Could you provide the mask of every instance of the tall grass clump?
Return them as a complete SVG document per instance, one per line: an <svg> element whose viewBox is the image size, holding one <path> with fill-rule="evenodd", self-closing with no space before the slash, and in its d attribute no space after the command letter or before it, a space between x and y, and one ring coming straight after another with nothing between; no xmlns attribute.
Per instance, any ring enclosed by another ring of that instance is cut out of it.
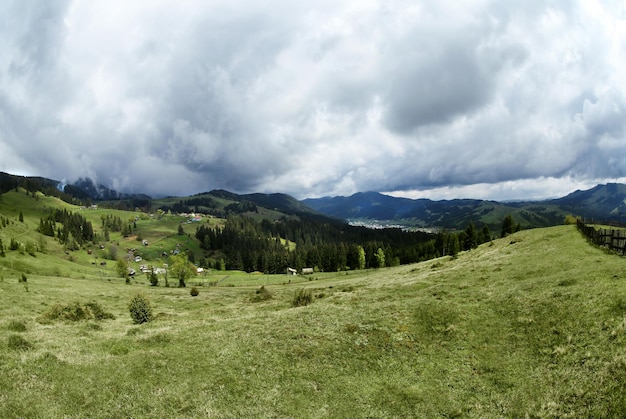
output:
<svg viewBox="0 0 626 419"><path fill-rule="evenodd" d="M129 309L131 318L135 324L142 324L151 321L153 317L152 307L149 299L142 294L137 294L133 296L129 303Z"/></svg>
<svg viewBox="0 0 626 419"><path fill-rule="evenodd" d="M7 344L9 349L14 350L29 350L33 348L32 344L21 336L14 334L9 336Z"/></svg>
<svg viewBox="0 0 626 419"><path fill-rule="evenodd" d="M78 302L76 302L66 305L57 304L52 307L46 312L42 314L40 321L47 322L45 321L61 320L74 321L74 322L86 320L96 320L115 319L115 316L111 313L105 311L97 302L93 302L82 304Z"/></svg>
<svg viewBox="0 0 626 419"><path fill-rule="evenodd" d="M305 306L311 304L313 300L313 295L311 291L303 288L298 291L294 293L294 296L292 300L292 306L295 307Z"/></svg>
<svg viewBox="0 0 626 419"><path fill-rule="evenodd" d="M261 286L260 288L256 290L255 294L251 299L252 302L258 302L270 300L273 296L273 295L265 286Z"/></svg>
<svg viewBox="0 0 626 419"><path fill-rule="evenodd" d="M16 332L25 332L26 330L26 326L23 322L15 320L11 320L8 324L7 327L8 330Z"/></svg>

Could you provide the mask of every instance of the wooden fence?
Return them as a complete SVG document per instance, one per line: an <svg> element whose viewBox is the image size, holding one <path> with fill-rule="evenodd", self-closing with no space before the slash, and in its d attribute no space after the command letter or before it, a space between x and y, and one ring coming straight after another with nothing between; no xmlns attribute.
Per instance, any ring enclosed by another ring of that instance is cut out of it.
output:
<svg viewBox="0 0 626 419"><path fill-rule="evenodd" d="M615 229L597 228L589 225L578 219L577 224L578 229L593 243L599 246L607 247L609 249L622 255L626 255L626 230L622 229Z"/></svg>

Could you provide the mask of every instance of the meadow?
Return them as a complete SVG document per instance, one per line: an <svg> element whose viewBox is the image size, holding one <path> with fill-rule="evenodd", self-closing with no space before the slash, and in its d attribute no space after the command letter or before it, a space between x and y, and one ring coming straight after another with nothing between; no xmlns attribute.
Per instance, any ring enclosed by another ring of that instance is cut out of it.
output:
<svg viewBox="0 0 626 419"><path fill-rule="evenodd" d="M335 418L440 417L626 417L626 260L589 244L572 225L523 231L458 255L400 267L292 278L285 275L231 274L211 286L197 279L199 295L192 298L188 288L151 287L143 276L126 283L111 272L76 264L77 272L65 261L57 263L61 275L46 274L52 256L36 254L41 267L28 274L27 282L19 282L20 271L3 261L0 271L0 418L98 417L217 417ZM62 320L51 317L55 307L83 307L95 303L113 319ZM127 302L139 292L152 302L154 320L137 326L130 318ZM293 307L294 295L305 288L314 297L310 305ZM261 285L270 293L265 299L257 298Z"/></svg>

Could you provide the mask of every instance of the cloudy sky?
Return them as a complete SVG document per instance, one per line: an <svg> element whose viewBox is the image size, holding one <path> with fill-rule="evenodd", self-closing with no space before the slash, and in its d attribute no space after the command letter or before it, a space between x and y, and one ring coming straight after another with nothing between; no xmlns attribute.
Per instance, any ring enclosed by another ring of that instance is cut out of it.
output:
<svg viewBox="0 0 626 419"><path fill-rule="evenodd" d="M372 190L408 197L514 199L552 197L612 181L626 182L626 0L488 1L395 0L391 1L347 0L296 2L289 0L227 1L7 0L0 3L0 171L68 180L86 176L121 191L180 196L220 188L236 192L284 192L299 198L349 194Z"/></svg>

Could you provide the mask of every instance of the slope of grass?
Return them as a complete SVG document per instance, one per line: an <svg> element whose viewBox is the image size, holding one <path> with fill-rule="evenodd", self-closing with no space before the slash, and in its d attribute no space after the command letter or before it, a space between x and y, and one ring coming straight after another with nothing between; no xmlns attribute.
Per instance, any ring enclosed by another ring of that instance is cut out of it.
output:
<svg viewBox="0 0 626 419"><path fill-rule="evenodd" d="M626 413L626 266L623 259L590 246L571 225L522 232L462 254L456 259L443 258L414 265L373 271L319 276L316 280L295 284L266 285L273 298L253 303L258 284L242 282L235 287L201 287L199 297L190 297L188 289L150 287L139 281L126 285L123 281L42 276L28 277L28 291L14 278L0 280L0 413L0 417L495 417L623 417ZM57 304L87 303L94 301L116 319L69 322L46 320L45 313ZM127 309L128 300L139 291L152 301L156 320L139 326L133 324ZM291 299L303 286L314 294L313 304L292 308Z"/></svg>

